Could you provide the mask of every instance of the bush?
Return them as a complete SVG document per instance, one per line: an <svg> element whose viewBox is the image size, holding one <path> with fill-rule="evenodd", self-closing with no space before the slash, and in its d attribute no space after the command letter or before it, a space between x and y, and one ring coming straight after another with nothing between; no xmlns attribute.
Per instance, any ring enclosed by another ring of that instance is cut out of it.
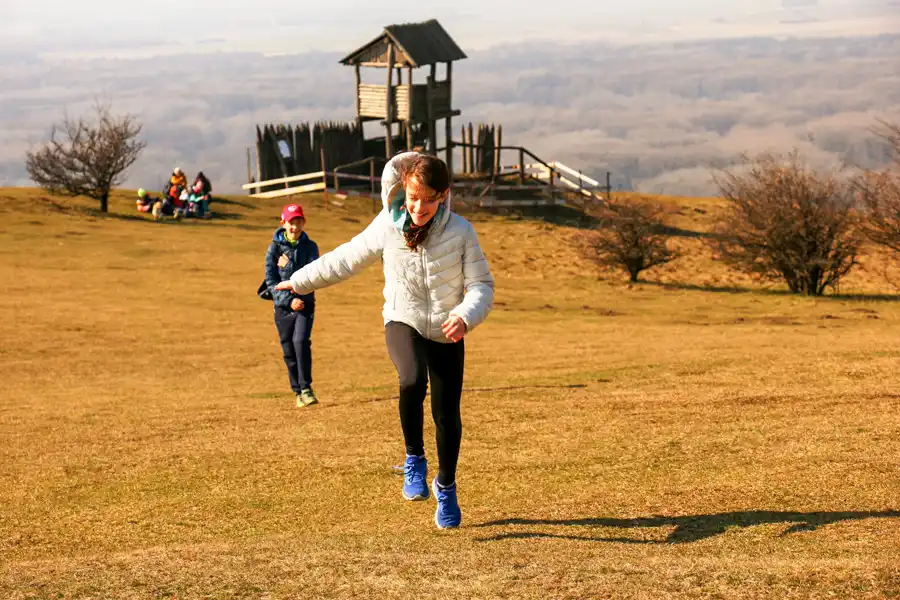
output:
<svg viewBox="0 0 900 600"><path fill-rule="evenodd" d="M892 160L889 166L879 171L866 171L856 182L867 217L864 223L864 230L868 238L874 243L888 248L896 253L900 253L900 126L882 121L882 128L878 133L889 143L892 150Z"/></svg>
<svg viewBox="0 0 900 600"><path fill-rule="evenodd" d="M765 279L783 280L794 293L819 296L829 287L834 289L856 264L862 238L858 212L855 207L856 190L852 181L840 177L840 173L820 174L805 166L796 151L785 157L766 153L749 161L745 172L723 171L714 178L728 206L717 225L712 244L722 259L731 267Z"/></svg>
<svg viewBox="0 0 900 600"><path fill-rule="evenodd" d="M677 257L674 251L668 248L668 237L662 217L664 210L662 205L646 198L641 198L631 201L616 200L608 202L604 229L586 234L583 246L583 253L592 261L602 267L622 269L629 274L630 281L637 282L641 272L656 266L668 263Z"/></svg>

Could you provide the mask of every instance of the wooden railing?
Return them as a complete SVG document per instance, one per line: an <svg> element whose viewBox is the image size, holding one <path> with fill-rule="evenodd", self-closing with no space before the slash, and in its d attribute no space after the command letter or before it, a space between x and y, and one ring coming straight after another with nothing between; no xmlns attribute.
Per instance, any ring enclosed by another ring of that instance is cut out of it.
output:
<svg viewBox="0 0 900 600"><path fill-rule="evenodd" d="M557 197L566 198L565 192L577 191L581 196L602 201L609 198L611 192L609 172L605 185L557 161L546 162L522 146L499 146L494 148L497 158L501 150L518 152L518 164L501 166L496 160L490 180L471 181L461 180L452 182L452 190L483 198L490 191L539 190L549 193L551 204L557 204ZM378 197L375 185L381 182L381 177L376 175L376 162L387 163L385 157L370 157L335 167L332 171L321 171L294 176L244 184L242 190L257 189L251 196L257 198L274 198L320 191L342 194L340 180L369 181L369 194L372 198L374 211L378 210ZM368 164L370 174L364 175L344 171ZM261 188L284 183L286 188L262 192ZM473 144L450 141L453 147L477 147ZM292 187L288 184L316 179L320 181ZM518 180L515 184L507 180L511 175ZM328 179L332 179L333 187L329 190ZM535 162L525 162L526 156ZM447 149L439 148L437 152Z"/></svg>

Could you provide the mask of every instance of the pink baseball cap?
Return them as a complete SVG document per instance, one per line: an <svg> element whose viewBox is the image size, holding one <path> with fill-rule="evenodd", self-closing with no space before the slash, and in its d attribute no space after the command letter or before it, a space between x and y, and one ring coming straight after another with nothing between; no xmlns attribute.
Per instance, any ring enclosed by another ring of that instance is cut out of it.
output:
<svg viewBox="0 0 900 600"><path fill-rule="evenodd" d="M298 204L291 204L285 206L282 211L281 217L283 222L288 222L293 219L298 218L305 218L302 206Z"/></svg>

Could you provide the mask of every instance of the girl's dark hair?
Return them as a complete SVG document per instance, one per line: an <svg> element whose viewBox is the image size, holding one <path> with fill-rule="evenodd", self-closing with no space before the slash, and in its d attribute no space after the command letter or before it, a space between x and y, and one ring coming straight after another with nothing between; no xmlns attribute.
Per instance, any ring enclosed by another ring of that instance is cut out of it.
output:
<svg viewBox="0 0 900 600"><path fill-rule="evenodd" d="M401 180L405 186L410 178L414 177L421 183L427 186L439 194L443 193L449 188L450 182L449 172L446 164L441 159L431 155L421 154L401 171ZM424 242L434 218L427 223L419 227L413 225L403 234L407 247L411 250L415 250Z"/></svg>
<svg viewBox="0 0 900 600"><path fill-rule="evenodd" d="M402 169L401 176L401 180L405 185L408 179L414 177L421 183L426 185L437 193L442 193L449 188L450 182L449 172L446 164L439 158L435 156L424 154L420 154L409 164Z"/></svg>

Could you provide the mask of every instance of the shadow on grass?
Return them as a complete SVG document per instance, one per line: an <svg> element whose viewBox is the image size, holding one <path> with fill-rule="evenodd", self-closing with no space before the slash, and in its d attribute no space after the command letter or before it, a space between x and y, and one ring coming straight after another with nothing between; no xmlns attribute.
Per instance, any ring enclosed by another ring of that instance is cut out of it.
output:
<svg viewBox="0 0 900 600"><path fill-rule="evenodd" d="M494 207L481 207L469 204L459 203L454 205L454 211L471 220L478 221L478 216L498 216L505 217L511 224L520 221L542 221L556 225L581 229L592 229L602 226L604 220L583 213L578 209L566 206L544 206Z"/></svg>
<svg viewBox="0 0 900 600"><path fill-rule="evenodd" d="M211 210L216 204L227 205L235 205L252 210L256 210L259 208L257 205L250 202L226 198L218 197L214 197L210 203Z"/></svg>
<svg viewBox="0 0 900 600"><path fill-rule="evenodd" d="M802 298L806 296L783 289L750 288L737 286L725 286L703 285L675 282L664 282L641 280L637 284L659 287L665 289L735 294L751 294L772 296L795 297ZM851 294L833 293L811 298L819 300L850 301L867 301L896 302L900 301L900 294Z"/></svg>
<svg viewBox="0 0 900 600"><path fill-rule="evenodd" d="M664 225L657 228L657 232L673 237L694 238L719 239L721 236L717 234L709 232L696 231L668 225Z"/></svg>
<svg viewBox="0 0 900 600"><path fill-rule="evenodd" d="M538 384L536 385L500 386L496 387L463 387L463 394L477 392L487 392L516 390L535 389L582 389L587 387L587 384L561 384L557 385L549 384ZM400 400L398 395L383 397L379 397L361 400L358 402L365 403L378 402L392 400Z"/></svg>
<svg viewBox="0 0 900 600"><path fill-rule="evenodd" d="M841 522L878 518L900 518L900 510L882 511L800 512L768 511L747 511L685 516L655 516L630 519L608 518L556 519L522 519L512 518L487 522L474 526L479 528L492 527L532 526L593 527L612 529L675 528L663 539L644 539L622 536L564 534L541 531L514 531L477 539L477 541L496 541L510 539L548 538L636 544L675 544L696 542L722 534L730 528L774 524L790 525L780 535L784 536L803 531L813 531L823 526Z"/></svg>

